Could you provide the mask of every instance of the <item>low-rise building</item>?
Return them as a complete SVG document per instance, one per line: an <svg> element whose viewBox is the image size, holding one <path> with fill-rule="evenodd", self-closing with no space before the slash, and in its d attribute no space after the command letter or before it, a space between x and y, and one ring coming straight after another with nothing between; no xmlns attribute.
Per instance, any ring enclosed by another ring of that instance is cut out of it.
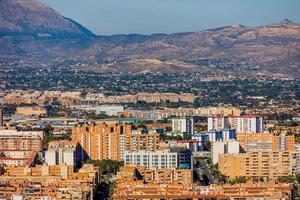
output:
<svg viewBox="0 0 300 200"><path fill-rule="evenodd" d="M0 197L7 199L11 199L14 195L18 195L21 199L55 199L59 200L66 199L73 199L92 200L96 185L98 182L98 170L92 165L84 165L78 172L74 172L73 166L61 165L55 165L51 166L43 165L38 165L35 167L11 167L6 168L6 172L0 176Z"/></svg>
<svg viewBox="0 0 300 200"><path fill-rule="evenodd" d="M142 180L144 183L149 184L171 184L175 183L180 184L191 184L192 182L192 170L188 169L147 169L144 167L137 167L136 165L133 165L129 166L123 166L117 174L116 178L117 182L117 184L122 182L125 181Z"/></svg>
<svg viewBox="0 0 300 200"><path fill-rule="evenodd" d="M45 108L36 106L31 106L33 107L17 107L16 109L16 113L17 115L21 115L38 116L46 116L47 114L47 110Z"/></svg>
<svg viewBox="0 0 300 200"><path fill-rule="evenodd" d="M179 198L182 199L218 199L222 200L239 199L263 199L267 200L282 199L291 199L292 192L292 184L279 184L272 181L260 184L249 182L242 184L230 184L202 186L194 184L190 178L191 176L191 170L172 170L168 169L158 170L145 170L142 168L138 168L135 166L126 166L121 168L117 174L116 183L116 187L113 194L112 199L143 199L147 200L154 199L167 199L174 200Z"/></svg>

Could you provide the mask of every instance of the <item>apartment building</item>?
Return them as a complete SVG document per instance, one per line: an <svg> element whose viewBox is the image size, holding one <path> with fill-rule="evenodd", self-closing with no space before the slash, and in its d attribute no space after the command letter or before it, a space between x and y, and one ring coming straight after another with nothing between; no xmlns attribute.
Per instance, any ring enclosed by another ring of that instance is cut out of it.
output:
<svg viewBox="0 0 300 200"><path fill-rule="evenodd" d="M253 151L242 154L221 154L219 157L219 169L222 174L231 178L242 177L240 176L247 177L252 177L257 178L264 177L273 178L292 175L292 163L291 159L292 153L288 152L283 152L261 151Z"/></svg>
<svg viewBox="0 0 300 200"><path fill-rule="evenodd" d="M78 165L80 161L78 157L77 159L77 153L78 149L77 145L73 143L68 141L63 140L61 141L54 141L49 143L48 148L45 152L45 163L49 165L62 165L60 164L72 165L77 166Z"/></svg>
<svg viewBox="0 0 300 200"><path fill-rule="evenodd" d="M159 134L153 133L147 133L142 130L133 130L133 126L129 124L123 123L125 124L114 123L110 124L104 123L100 123L102 124L80 125L75 126L72 130L72 141L79 144L81 149L81 156L84 160L88 158L98 160L106 159L117 160L123 160L125 152L134 152L139 151L154 152L158 150L159 138Z"/></svg>
<svg viewBox="0 0 300 200"><path fill-rule="evenodd" d="M177 118L172 118L172 130L173 134L178 135L182 135L180 136L187 135L192 135L194 132L194 122L193 118L187 117L179 117Z"/></svg>
<svg viewBox="0 0 300 200"><path fill-rule="evenodd" d="M6 130L0 130L0 149L3 150L31 150L36 151L38 152L42 150L42 142L43 132L41 131L19 131L12 129L14 130L8 130L4 129Z"/></svg>
<svg viewBox="0 0 300 200"><path fill-rule="evenodd" d="M162 169L171 168L175 169L178 168L178 157L177 153L170 152L166 151L147 152L143 151L138 151L140 152L126 152L124 156L124 165L130 165L143 166L147 169Z"/></svg>
<svg viewBox="0 0 300 200"><path fill-rule="evenodd" d="M178 157L178 167L181 169L191 169L193 166L193 155L191 150L186 147L188 146L182 147L176 145L172 145L172 143L169 148L170 150L170 152L177 153Z"/></svg>
<svg viewBox="0 0 300 200"><path fill-rule="evenodd" d="M207 133L208 137L210 142L221 141L225 141L236 140L236 133L235 129L225 129L221 130L212 130Z"/></svg>
<svg viewBox="0 0 300 200"><path fill-rule="evenodd" d="M241 110L239 108L231 106L217 106L215 107L204 107L198 108L195 110L195 114L199 116L230 116L228 115L239 116L241 112Z"/></svg>
<svg viewBox="0 0 300 200"><path fill-rule="evenodd" d="M275 151L273 152L280 151L286 151L291 152L295 150L295 139L294 135L287 135L283 133L277 135L277 134L264 133L260 134L242 133L244 134L237 134L237 142L238 140L241 146L246 152L254 150L254 151L258 150L267 151Z"/></svg>
<svg viewBox="0 0 300 200"><path fill-rule="evenodd" d="M26 150L0 150L0 165L11 166L29 166L33 163L37 156L37 152L36 151Z"/></svg>
<svg viewBox="0 0 300 200"><path fill-rule="evenodd" d="M237 133L262 133L264 130L262 117L257 116L253 115L247 115L235 116L232 115L228 116L212 116L208 117L208 131L223 129L228 128L233 128L235 129Z"/></svg>
<svg viewBox="0 0 300 200"><path fill-rule="evenodd" d="M217 164L219 161L220 155L228 154L239 154L240 152L240 147L239 142L235 141L236 140L232 140L230 141L216 141L211 143L211 157L213 164Z"/></svg>

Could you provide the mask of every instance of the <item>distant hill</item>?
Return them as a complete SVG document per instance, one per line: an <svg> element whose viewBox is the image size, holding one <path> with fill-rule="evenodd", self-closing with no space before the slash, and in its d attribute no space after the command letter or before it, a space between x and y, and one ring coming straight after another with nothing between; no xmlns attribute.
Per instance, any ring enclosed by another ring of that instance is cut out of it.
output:
<svg viewBox="0 0 300 200"><path fill-rule="evenodd" d="M0 0L0 62L12 62L19 61L38 68L43 63L50 63L67 60L83 61L88 63L84 69L102 72L131 72L136 73L153 72L158 73L203 71L207 72L227 74L274 74L300 77L300 25L286 19L279 23L256 27L249 27L241 25L235 25L195 32L186 33L143 35L134 34L130 35L97 36L87 29L72 20L62 16L44 4L31 0Z"/></svg>

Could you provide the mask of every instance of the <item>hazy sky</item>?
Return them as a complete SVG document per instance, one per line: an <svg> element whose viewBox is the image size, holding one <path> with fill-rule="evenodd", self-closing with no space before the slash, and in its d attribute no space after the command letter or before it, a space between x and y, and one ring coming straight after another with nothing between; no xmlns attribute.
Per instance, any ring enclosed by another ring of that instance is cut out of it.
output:
<svg viewBox="0 0 300 200"><path fill-rule="evenodd" d="M99 35L104 35L126 33L138 33L142 34L161 33L169 33L180 32L197 31L209 28L213 28L233 24L240 24L252 26L275 23L287 18L295 22L300 22L300 0L39 0L52 7L65 16L75 20L95 33Z"/></svg>

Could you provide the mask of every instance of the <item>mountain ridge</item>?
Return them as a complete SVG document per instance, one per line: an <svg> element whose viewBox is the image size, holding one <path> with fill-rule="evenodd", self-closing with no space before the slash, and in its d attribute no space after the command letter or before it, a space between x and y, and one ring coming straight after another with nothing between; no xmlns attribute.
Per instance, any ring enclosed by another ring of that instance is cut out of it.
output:
<svg viewBox="0 0 300 200"><path fill-rule="evenodd" d="M87 68L80 68L100 72L131 72L136 73L145 71L158 73L198 71L238 74L241 70L247 73L283 74L289 76L300 76L300 25L285 19L275 24L251 27L238 24L194 32L166 34L159 33L150 35L132 34L121 34L108 36L96 35L78 23L61 15L47 6L32 0L0 0L0 62L16 62L27 63L31 66L51 65L51 63L71 60L86 63Z"/></svg>
<svg viewBox="0 0 300 200"><path fill-rule="evenodd" d="M0 0L0 33L2 36L11 35L30 35L40 37L43 35L49 37L59 38L82 37L93 37L96 35L78 23L57 13L55 10L37 1L31 0Z"/></svg>

